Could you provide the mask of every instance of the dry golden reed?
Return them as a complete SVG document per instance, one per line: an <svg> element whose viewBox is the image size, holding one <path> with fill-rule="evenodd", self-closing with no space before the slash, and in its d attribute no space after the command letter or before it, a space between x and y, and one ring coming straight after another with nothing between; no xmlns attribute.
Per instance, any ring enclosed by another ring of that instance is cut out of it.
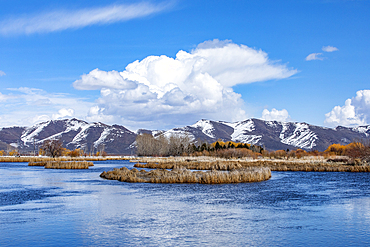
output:
<svg viewBox="0 0 370 247"><path fill-rule="evenodd" d="M271 178L271 170L268 168L247 168L228 171L218 171L214 170L205 172L201 171L192 171L182 168L174 168L173 170L169 171L165 169L159 169L148 171L142 170L138 171L135 167L131 170L125 167L119 169L115 168L113 171L103 172L100 176L105 179L116 180L124 182L156 183L190 183L213 184L238 183L255 182L265 181Z"/></svg>
<svg viewBox="0 0 370 247"><path fill-rule="evenodd" d="M87 169L90 167L88 166L93 166L93 164L92 162L82 161L73 161L69 162L61 161L43 161L41 162L29 162L28 166L43 166L47 169Z"/></svg>
<svg viewBox="0 0 370 247"><path fill-rule="evenodd" d="M370 172L370 166L357 163L351 165L344 162L328 162L324 160L258 160L223 160L219 159L215 160L205 160L183 159L152 159L147 158L144 160L135 160L141 162L135 164L134 167L149 168L173 169L175 167L181 167L193 170L222 170L226 171L236 169L251 167L268 167L272 171L304 171L327 172ZM148 163L142 163L146 161Z"/></svg>

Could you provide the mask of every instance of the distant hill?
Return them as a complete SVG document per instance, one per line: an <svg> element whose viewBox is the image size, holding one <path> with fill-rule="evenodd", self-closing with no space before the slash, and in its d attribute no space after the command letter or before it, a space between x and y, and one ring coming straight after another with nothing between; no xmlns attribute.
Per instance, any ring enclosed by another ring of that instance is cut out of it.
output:
<svg viewBox="0 0 370 247"><path fill-rule="evenodd" d="M76 119L70 119L66 120L56 120L44 122L30 127L20 127L4 128L0 129L0 141L1 141L24 152L28 151L32 151L43 143L44 140L51 139L61 139L65 148L72 149L80 148L89 153L96 153L96 152L104 149L106 152L114 154L130 154L134 151L129 146L136 140L136 134L122 126L116 125L112 125L112 126L101 123L88 123L84 121Z"/></svg>
<svg viewBox="0 0 370 247"><path fill-rule="evenodd" d="M30 152L39 147L44 140L56 138L62 140L65 147L69 149L81 148L88 153L94 153L103 149L108 153L113 154L134 154L135 150L133 145L138 133L148 133L157 136L162 135L169 136L172 134L186 134L194 140L213 142L218 140L242 142L264 146L267 150L289 149L291 150L299 148L307 150L316 150L323 151L330 145L334 143L347 144L353 140L366 139L370 138L370 125L358 127L345 127L327 128L311 125L305 123L291 122L265 121L257 119L248 119L244 121L231 123L221 121L201 120L192 125L165 131L140 130L135 133L120 125L108 125L101 123L88 123L84 121L76 119L67 119L65 120L56 120L44 122L30 127L13 127L0 129L0 149L6 150L11 146L23 152Z"/></svg>
<svg viewBox="0 0 370 247"><path fill-rule="evenodd" d="M269 150L289 149L291 150L299 148L307 150L315 150L324 151L330 145L334 143L339 143L343 145L347 144L354 140L368 139L370 134L370 125L350 128L344 127L328 128L311 125L305 123L291 122L266 121L258 119L248 119L248 120L232 123L220 121L201 120L192 125L180 128L175 128L164 132L165 136L175 133L182 134L186 133L194 139L205 140L209 142L213 142L219 140L241 142L259 145L264 147Z"/></svg>

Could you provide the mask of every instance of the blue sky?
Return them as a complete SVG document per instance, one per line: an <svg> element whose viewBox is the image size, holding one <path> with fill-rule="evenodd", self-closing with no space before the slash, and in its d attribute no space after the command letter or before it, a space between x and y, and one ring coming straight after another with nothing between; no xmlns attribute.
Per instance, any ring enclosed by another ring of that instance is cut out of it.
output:
<svg viewBox="0 0 370 247"><path fill-rule="evenodd" d="M16 125L29 126L41 121L74 117L90 121L99 121L110 124L122 124L133 130L139 128L164 129L191 124L202 118L215 120L236 121L252 117L270 120L306 122L310 124L332 127L339 125L352 126L370 124L370 1L364 0L240 1L103 1L0 1L0 127Z"/></svg>

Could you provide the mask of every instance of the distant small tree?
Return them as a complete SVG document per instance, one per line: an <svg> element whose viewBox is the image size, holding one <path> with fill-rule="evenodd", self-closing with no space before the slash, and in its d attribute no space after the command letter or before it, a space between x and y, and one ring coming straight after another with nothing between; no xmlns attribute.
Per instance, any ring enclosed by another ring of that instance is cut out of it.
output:
<svg viewBox="0 0 370 247"><path fill-rule="evenodd" d="M74 150L73 150L68 153L69 156L74 157L78 157L83 156L84 153L83 150L82 150L78 148Z"/></svg>
<svg viewBox="0 0 370 247"><path fill-rule="evenodd" d="M216 151L222 148L221 147L221 146L218 141L217 141L215 145L215 149Z"/></svg>
<svg viewBox="0 0 370 247"><path fill-rule="evenodd" d="M57 140L53 139L55 140L45 140L41 146L40 149L46 154L44 155L50 156L54 158L62 155L63 151L62 141L61 140Z"/></svg>

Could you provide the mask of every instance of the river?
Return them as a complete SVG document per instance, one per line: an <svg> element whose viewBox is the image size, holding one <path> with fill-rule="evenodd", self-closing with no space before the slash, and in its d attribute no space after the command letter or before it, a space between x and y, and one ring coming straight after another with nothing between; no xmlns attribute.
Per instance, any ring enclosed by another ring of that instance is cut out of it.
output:
<svg viewBox="0 0 370 247"><path fill-rule="evenodd" d="M28 167L26 163L0 163L0 246L136 246L140 245L155 246L352 246L370 246L370 173L314 172L272 172L272 178L267 181L255 183L212 185L196 184L151 184L129 183L100 179L99 174L117 167L132 168L133 164L126 161L99 161L87 170L54 170L41 167Z"/></svg>

